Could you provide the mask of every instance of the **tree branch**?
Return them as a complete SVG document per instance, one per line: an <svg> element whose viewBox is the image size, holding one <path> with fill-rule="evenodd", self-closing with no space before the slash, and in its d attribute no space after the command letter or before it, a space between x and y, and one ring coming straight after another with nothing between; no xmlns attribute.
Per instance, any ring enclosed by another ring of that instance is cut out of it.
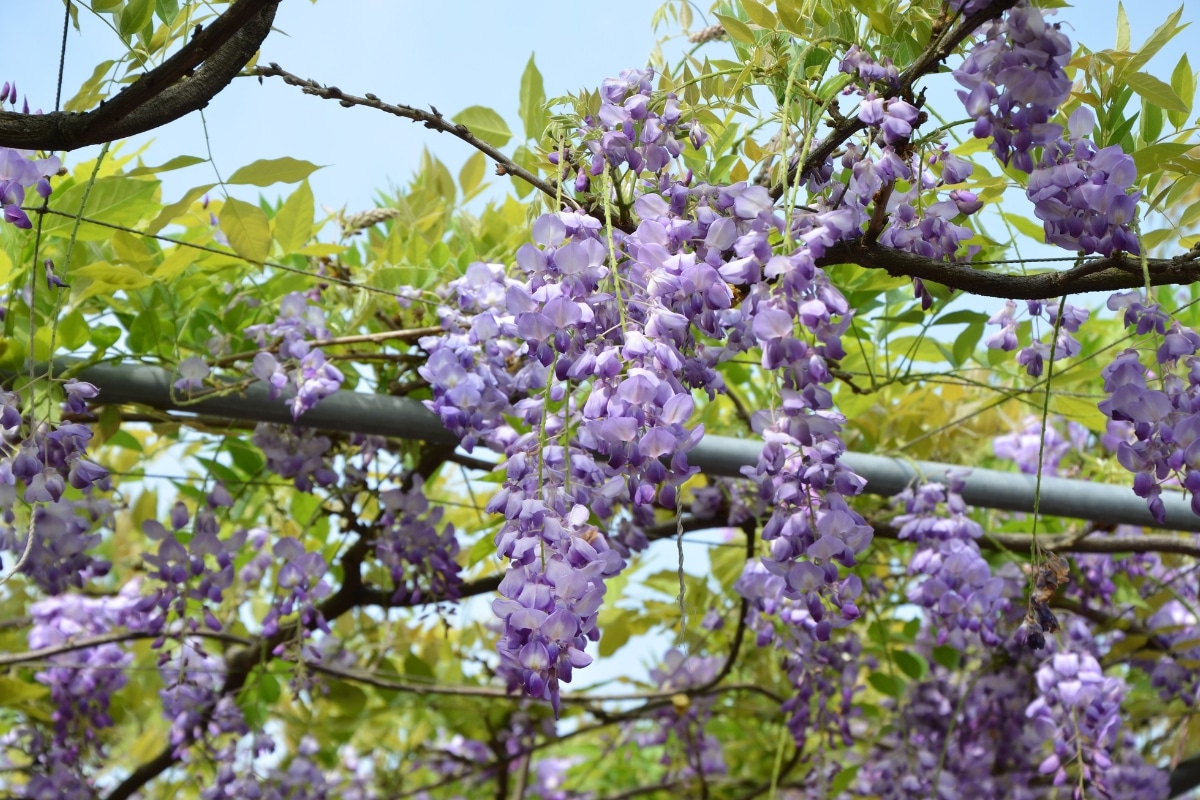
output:
<svg viewBox="0 0 1200 800"><path fill-rule="evenodd" d="M275 62L265 67L257 65L252 72L261 77L279 77L287 84L301 88L304 93L325 99L338 101L343 107L363 106L378 109L402 118L421 123L427 128L454 136L491 158L497 165L498 174L512 175L526 181L551 199L559 195L557 183L551 179L543 179L520 166L497 148L474 135L467 126L447 120L436 108L428 112L407 105L386 103L370 93L363 97L345 93L336 87L323 86L315 81L303 79L283 69ZM580 208L573 198L563 192L562 199L564 205L574 209Z"/></svg>
<svg viewBox="0 0 1200 800"><path fill-rule="evenodd" d="M881 269L896 277L918 278L977 295L1008 299L1045 299L1086 292L1140 288L1145 282L1140 261L1123 254L1089 260L1072 269L1025 275L1004 274L977 269L968 262L952 263L930 259L911 253L859 240L835 243L817 263L821 267L852 264L871 269ZM1200 281L1200 264L1183 258L1163 259L1147 259L1151 285L1184 285Z"/></svg>
<svg viewBox="0 0 1200 800"><path fill-rule="evenodd" d="M224 89L253 57L270 31L279 0L238 0L207 27L198 30L181 50L96 109L85 113L54 112L40 116L0 111L0 146L46 151L71 150L88 145L117 140L158 128L191 112L205 107L214 96Z"/></svg>
<svg viewBox="0 0 1200 800"><path fill-rule="evenodd" d="M995 18L1016 4L1017 0L995 0L985 8L965 17L957 27L936 32L930 43L917 59L900 74L894 96L912 98L914 85L921 78L935 71L944 60L966 39L985 23ZM770 187L771 196L777 200L782 196L785 187L793 184L795 180L821 167L837 148L858 131L865 130L868 126L853 114L839 119L830 134L815 144L803 163L789 168L786 180ZM764 170L755 181L761 185L771 185L769 170Z"/></svg>

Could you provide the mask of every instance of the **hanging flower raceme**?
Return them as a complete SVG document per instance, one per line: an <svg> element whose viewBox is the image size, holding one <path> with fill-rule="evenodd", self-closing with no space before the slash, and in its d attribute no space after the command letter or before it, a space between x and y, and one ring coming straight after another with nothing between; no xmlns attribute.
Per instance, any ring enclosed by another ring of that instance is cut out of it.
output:
<svg viewBox="0 0 1200 800"><path fill-rule="evenodd" d="M716 678L723 664L721 656L685 656L678 650L672 649L665 655L662 665L651 670L650 677L660 693L675 693L679 701L656 712L652 720L653 731L633 734L639 747L667 746L672 735L683 756L681 763L675 765L671 750L664 750L662 763L671 768L670 774L682 779L697 775L721 775L728 771L719 739L705 729L712 716L712 697L686 695L686 691L709 684Z"/></svg>
<svg viewBox="0 0 1200 800"><path fill-rule="evenodd" d="M87 445L93 433L86 425L68 421L55 425L41 423L32 429L20 412L20 399L15 393L0 393L0 427L3 433L0 448L0 550L8 550L21 565L21 572L49 594L62 594L69 586L82 587L87 580L106 575L111 564L88 553L101 541L100 528L112 528L114 506L103 494L111 487L107 470L87 458ZM87 401L99 395L95 386L71 379L65 383L64 412L77 413L87 410ZM81 499L71 499L67 494L68 485L82 493ZM32 518L31 523L18 518L17 511L23 507Z"/></svg>
<svg viewBox="0 0 1200 800"><path fill-rule="evenodd" d="M39 159L33 151L0 147L0 206L3 210L3 221L22 229L32 229L32 223L22 206L25 202L27 190L33 189L42 200L48 199L52 191L49 178L59 172L62 166L60 158L54 155ZM7 102L15 108L18 96L16 84L5 81L0 92L0 104ZM31 113L27 98L23 106L23 114ZM40 110L33 113L41 114Z"/></svg>
<svg viewBox="0 0 1200 800"><path fill-rule="evenodd" d="M904 504L905 513L895 518L892 523L899 526L899 538L917 544L909 568L910 574L925 576L909 593L908 600L929 610L933 620L932 627L938 631L937 644L945 644L956 629L977 635L986 646L995 646L1004 640L1005 631L997 629L1010 605L1003 580L992 575L991 567L981 555L977 541L983 534L982 527L967 516L967 508L961 497L964 475L950 475L948 487L938 483L927 483L898 495L892 502Z"/></svg>
<svg viewBox="0 0 1200 800"><path fill-rule="evenodd" d="M251 373L257 378L267 384L272 398L278 397L289 387L294 394L290 402L293 418L297 419L321 400L339 390L344 380L343 374L327 360L322 348L313 347L310 340L327 340L332 337L325 325L325 312L314 301L319 300L320 290L315 289L307 293L293 292L282 298L279 317L274 322L248 326L246 333L255 339L262 350L254 358ZM264 349L276 343L278 356Z"/></svg>
<svg viewBox="0 0 1200 800"><path fill-rule="evenodd" d="M1130 348L1118 355L1102 372L1105 391L1111 396L1099 404L1099 410L1115 422L1129 423L1132 439L1117 442L1117 460L1134 475L1133 489L1138 496L1146 498L1149 510L1160 523L1165 521L1165 507L1161 499L1162 488L1168 482L1181 484L1190 494L1193 511L1200 513L1200 418L1200 361L1196 354L1200 346L1200 335L1166 316L1157 305L1144 306L1138 291L1112 294L1107 305L1113 311L1124 310L1124 324L1140 335L1155 333L1161 338L1154 360L1157 380L1142 362L1142 352Z"/></svg>

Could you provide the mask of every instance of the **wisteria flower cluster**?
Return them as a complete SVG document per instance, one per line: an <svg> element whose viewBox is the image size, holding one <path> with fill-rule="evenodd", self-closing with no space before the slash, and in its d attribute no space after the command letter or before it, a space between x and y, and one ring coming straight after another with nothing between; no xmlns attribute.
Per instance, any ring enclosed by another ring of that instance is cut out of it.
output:
<svg viewBox="0 0 1200 800"><path fill-rule="evenodd" d="M329 362L322 348L312 346L311 340L324 341L332 338L325 324L325 314L319 303L321 290L315 289L306 293L292 292L281 299L279 316L274 322L248 326L246 334L255 339L262 350L254 358L250 374L268 385L272 399L288 390L295 394L290 401L293 418L297 419L321 400L339 390L345 376ZM276 343L278 357L265 348Z"/></svg>
<svg viewBox="0 0 1200 800"><path fill-rule="evenodd" d="M946 643L954 631L965 631L979 636L984 645L994 646L1003 641L1006 631L998 629L1009 606L1003 579L993 575L990 565L981 555L977 541L983 534L981 526L967 515L967 508L961 496L964 475L950 475L948 486L937 483L925 483L894 498L893 503L903 503L905 513L892 520L899 529L898 538L915 543L916 549L909 565L910 573L925 576L908 595L910 601L929 610L939 645Z"/></svg>
<svg viewBox="0 0 1200 800"><path fill-rule="evenodd" d="M32 222L22 207L25 201L27 190L33 189L40 198L44 200L50 197L52 190L49 178L57 174L62 167L60 157L52 155L40 159L32 151L0 147L0 206L3 210L3 221L23 230L32 228ZM15 107L18 99L17 84L5 81L0 88L0 104L7 102ZM28 99L23 99L23 113L30 114Z"/></svg>
<svg viewBox="0 0 1200 800"><path fill-rule="evenodd" d="M1046 363L1076 356L1081 352L1081 345L1074 336L1091 313L1087 310L1070 304L1054 301L1029 300L1025 302L1030 320L1044 320L1049 327L1048 338L1054 339L1053 343L1037 338L1029 345L1020 349L1016 359L1018 364L1025 367L1027 374L1033 377L1041 377ZM1019 343L1017 332L1017 303L1008 299L1002 309L991 316L986 324L999 326L999 330L984 341L987 347L1008 352L1017 349ZM1063 310L1059 321L1060 304Z"/></svg>
<svg viewBox="0 0 1200 800"><path fill-rule="evenodd" d="M655 713L651 731L635 733L634 739L640 747L665 746L673 735L683 757L681 763L676 764L671 751L664 748L663 763L679 776L684 777L696 774L721 775L727 772L723 749L718 738L706 730L706 725L712 714L712 697L683 695L686 691L712 683L717 677L724 661L718 656L686 656L677 649L671 649L664 657L662 665L651 670L650 677L659 692L671 692L684 699Z"/></svg>
<svg viewBox="0 0 1200 800"><path fill-rule="evenodd" d="M1114 294L1107 303L1110 309L1124 312L1125 325L1140 334L1153 333L1162 338L1153 363L1160 372L1157 380L1141 360L1142 354L1133 348L1123 351L1103 370L1104 388L1111 396L1099 404L1100 410L1113 421L1127 423L1132 428L1132 440L1117 442L1117 458L1124 467L1134 474L1133 490L1146 499L1149 509L1159 522L1165 521L1165 508L1161 499L1162 488L1168 483L1180 485L1191 494L1192 509L1200 514L1200 462L1198 458L1200 434L1200 404L1200 360L1195 355L1200 343L1200 335L1176 321L1171 321L1156 304L1144 306L1138 291Z"/></svg>
<svg viewBox="0 0 1200 800"><path fill-rule="evenodd" d="M1091 111L1081 106L1070 116L1066 138L1062 126L1050 121L1070 95L1071 83L1064 69L1071 56L1071 42L1056 26L1047 22L1041 9L1023 1L986 27L983 37L953 74L964 89L958 93L969 115L975 119L974 136L991 139L990 148L1001 162L1031 176L1026 191L1044 225L1047 241L1069 250L1110 255L1115 251L1139 253L1139 243L1130 228L1141 192L1128 192L1138 176L1132 158L1115 145L1099 149L1088 137L1096 123Z"/></svg>
<svg viewBox="0 0 1200 800"><path fill-rule="evenodd" d="M8 550L26 575L49 594L62 594L69 586L82 587L87 580L107 574L111 564L89 553L101 540L100 530L112 527L114 506L104 494L111 486L107 470L87 458L87 445L93 434L86 425L71 422L33 424L21 415L21 399L12 392L0 393L0 427L4 428L0 445L0 550ZM95 386L72 379L64 383L64 411L76 413L87 410L87 401L99 395ZM28 520L17 516L25 508ZM68 493L68 486L78 493Z"/></svg>

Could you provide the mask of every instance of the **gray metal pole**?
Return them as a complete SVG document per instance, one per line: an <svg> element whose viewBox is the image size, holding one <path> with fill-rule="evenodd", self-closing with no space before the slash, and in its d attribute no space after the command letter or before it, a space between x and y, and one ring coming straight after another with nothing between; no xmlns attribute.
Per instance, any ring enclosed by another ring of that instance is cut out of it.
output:
<svg viewBox="0 0 1200 800"><path fill-rule="evenodd" d="M133 402L164 410L207 414L243 420L290 424L294 423L283 399L271 399L265 386L256 382L241 393L180 404L171 397L171 373L151 366L98 364L80 368L77 359L55 359L58 374L75 367L77 378L93 383L102 391L99 400L118 403ZM1187 499L1181 493L1163 493L1167 523L1159 525L1129 486L1042 477L1039 508L1041 514L1174 530L1200 532L1200 517L1193 513ZM438 418L413 399L339 391L300 417L303 425L330 430L454 444L456 438L443 428ZM843 456L844 463L867 481L866 491L888 497L923 479L945 482L945 472L962 466L850 452ZM975 468L965 480L964 501L978 507L1030 513L1034 509L1035 476ZM742 467L756 465L762 445L754 440L708 435L689 453L689 461L710 476L740 477Z"/></svg>

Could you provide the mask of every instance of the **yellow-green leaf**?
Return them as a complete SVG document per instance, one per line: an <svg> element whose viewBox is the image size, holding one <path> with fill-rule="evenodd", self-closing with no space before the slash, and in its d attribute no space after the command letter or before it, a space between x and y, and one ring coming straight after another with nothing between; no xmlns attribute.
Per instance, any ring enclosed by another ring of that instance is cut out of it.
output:
<svg viewBox="0 0 1200 800"><path fill-rule="evenodd" d="M491 109L486 107L475 105L465 109L453 117L454 122L465 126L478 138L496 147L503 147L511 138L512 134L504 120L498 113Z"/></svg>
<svg viewBox="0 0 1200 800"><path fill-rule="evenodd" d="M1134 161L1140 175L1148 174L1161 168L1164 162L1182 155L1198 145L1189 143L1159 143L1135 151L1132 155Z"/></svg>
<svg viewBox="0 0 1200 800"><path fill-rule="evenodd" d="M546 126L546 113L545 109L546 99L543 79L535 63L532 53L520 81L519 112L527 139L539 139Z"/></svg>
<svg viewBox="0 0 1200 800"><path fill-rule="evenodd" d="M220 228L228 239L232 248L239 256L257 263L263 262L270 251L271 236L269 223L265 213L258 206L230 197L222 207L219 217Z"/></svg>
<svg viewBox="0 0 1200 800"><path fill-rule="evenodd" d="M797 0L777 0L776 5L780 22L791 32L800 36L808 36L812 32L805 27L805 16L802 16L801 8Z"/></svg>
<svg viewBox="0 0 1200 800"><path fill-rule="evenodd" d="M122 36L129 37L140 31L151 21L154 8L154 0L129 0L119 16L118 29Z"/></svg>
<svg viewBox="0 0 1200 800"><path fill-rule="evenodd" d="M1122 3L1119 2L1117 12L1116 50L1120 51L1128 51L1131 43L1129 21Z"/></svg>
<svg viewBox="0 0 1200 800"><path fill-rule="evenodd" d="M743 22L732 16L720 14L714 14L718 19L729 36L734 39L743 43L753 45L756 41L753 31Z"/></svg>
<svg viewBox="0 0 1200 800"><path fill-rule="evenodd" d="M1191 110L1195 94L1195 78L1185 52L1176 64L1171 77L1171 88L1187 107L1187 111L1183 112L1168 110L1168 118L1174 127L1178 129L1185 125Z"/></svg>
<svg viewBox="0 0 1200 800"><path fill-rule="evenodd" d="M134 290L142 288L152 283L152 279L139 270L125 265L114 265L107 262L100 262L72 270L72 279L81 278L86 278L104 286L119 290Z"/></svg>
<svg viewBox="0 0 1200 800"><path fill-rule="evenodd" d="M1182 16L1183 8L1182 4L1179 9L1172 13L1164 23L1158 27L1136 52L1132 58L1121 69L1132 71L1140 70L1153 56L1187 25L1175 27Z"/></svg>
<svg viewBox="0 0 1200 800"><path fill-rule="evenodd" d="M459 183L465 200L473 195L475 191L481 187L486 168L486 160L482 152L477 152L464 163L459 176Z"/></svg>
<svg viewBox="0 0 1200 800"><path fill-rule="evenodd" d="M83 216L126 227L134 227L146 210L153 207L152 198L159 184L155 181L118 176L97 179L91 189ZM82 183L73 186L59 195L52 195L50 205L52 209L72 216L49 215L43 227L43 235L69 237L74 224L73 216L78 213L87 185ZM78 239L92 241L108 240L113 234L113 228L83 223L79 228Z"/></svg>
<svg viewBox="0 0 1200 800"><path fill-rule="evenodd" d="M272 226L275 239L285 253L293 253L304 247L312 236L315 207L314 197L309 183L305 179L284 203L272 221Z"/></svg>
<svg viewBox="0 0 1200 800"><path fill-rule="evenodd" d="M179 275L196 260L196 251L190 248L176 247L158 266L151 277L158 281L170 281Z"/></svg>
<svg viewBox="0 0 1200 800"><path fill-rule="evenodd" d="M745 10L748 17L755 23L768 30L773 30L776 26L777 20L774 14L765 6L757 0L742 0L742 5Z"/></svg>
<svg viewBox="0 0 1200 800"><path fill-rule="evenodd" d="M206 162L207 158L185 155L181 155L173 158L161 165L157 166L142 166L129 171L127 175L132 176L136 176L159 173L183 168L197 164Z"/></svg>
<svg viewBox="0 0 1200 800"><path fill-rule="evenodd" d="M1125 81L1137 93L1148 101L1168 111L1175 111L1187 114L1189 108L1168 84L1154 76L1142 71L1126 76Z"/></svg>
<svg viewBox="0 0 1200 800"><path fill-rule="evenodd" d="M180 216L188 211L193 203L212 188L216 184L205 184L191 189L178 201L164 207L154 219L147 225L147 233L156 233Z"/></svg>
<svg viewBox="0 0 1200 800"><path fill-rule="evenodd" d="M264 187L277 182L294 183L305 179L320 167L309 162L288 157L258 160L235 171L228 180L229 183L240 184L249 184Z"/></svg>

